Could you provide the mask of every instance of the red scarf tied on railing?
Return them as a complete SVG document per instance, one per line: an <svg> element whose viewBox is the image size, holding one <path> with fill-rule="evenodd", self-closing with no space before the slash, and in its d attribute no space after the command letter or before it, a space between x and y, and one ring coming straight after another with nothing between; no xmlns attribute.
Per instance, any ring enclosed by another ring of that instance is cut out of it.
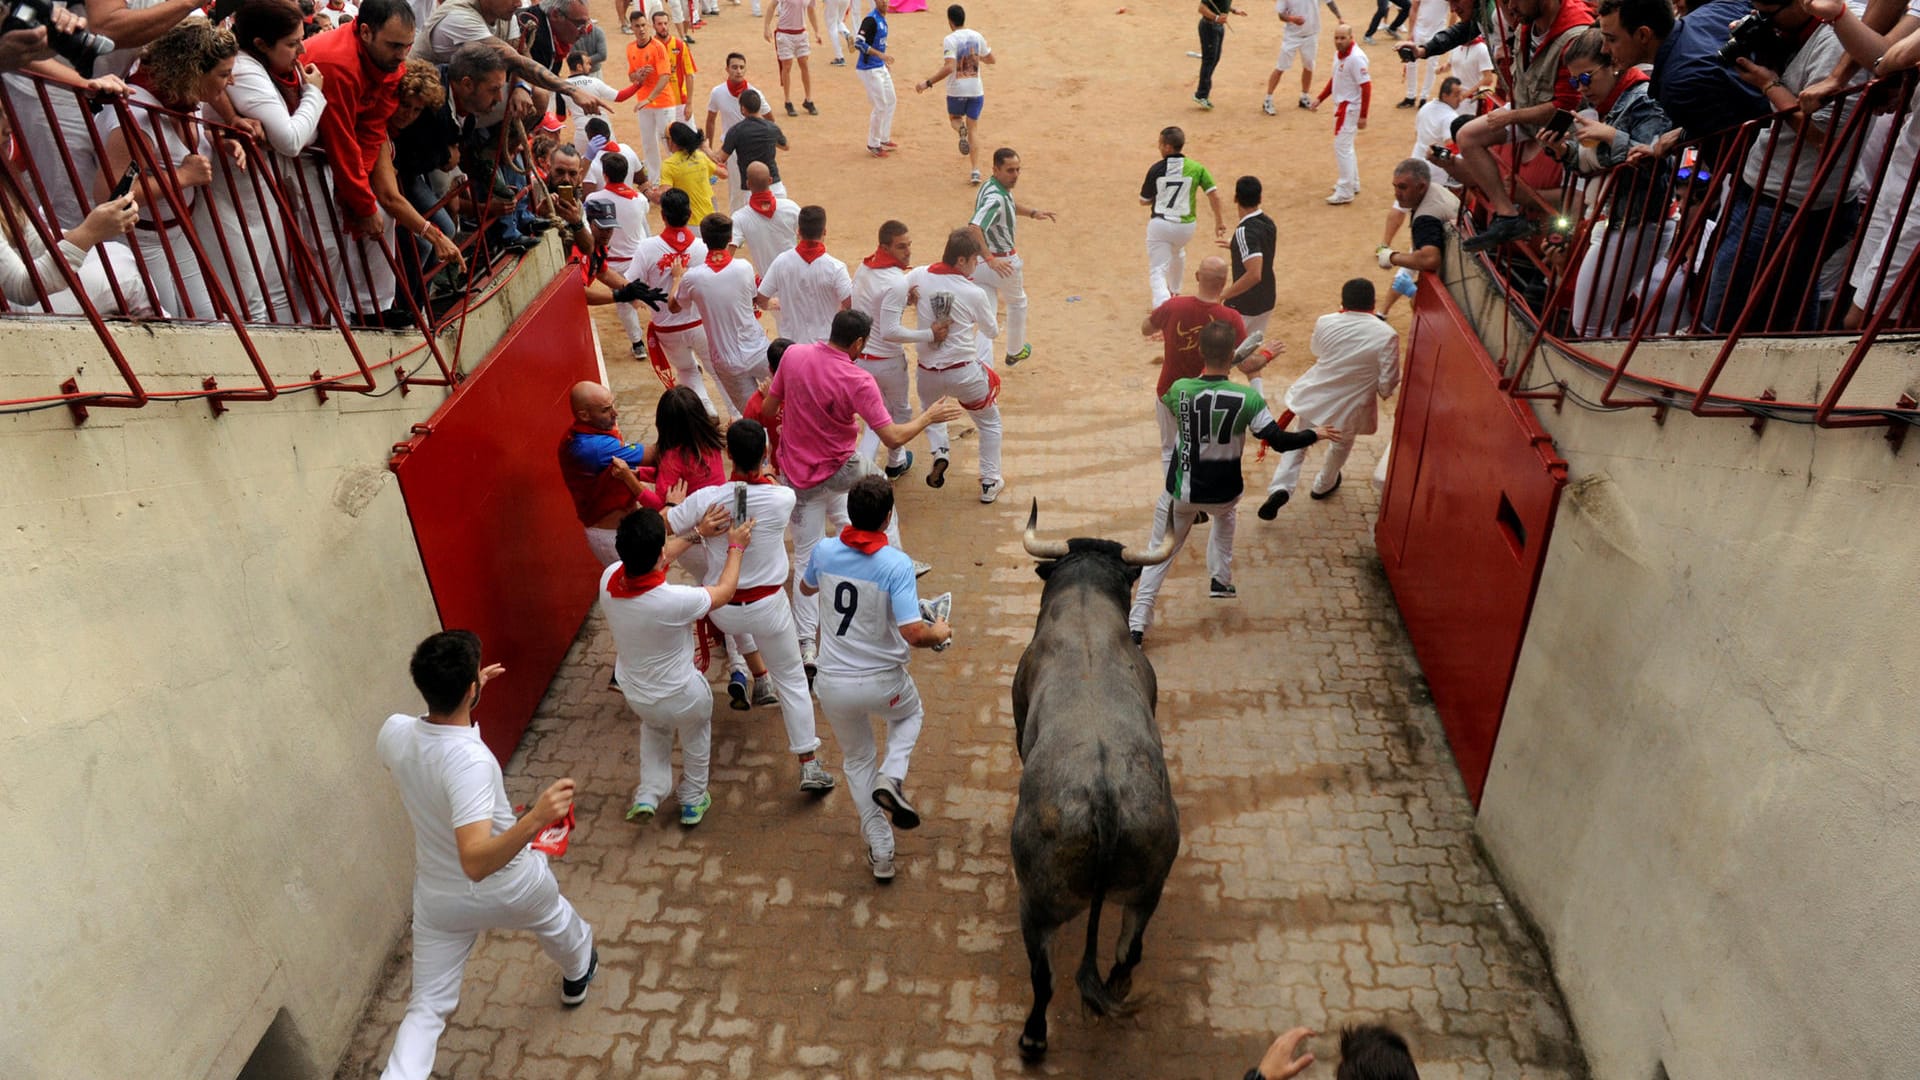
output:
<svg viewBox="0 0 1920 1080"><path fill-rule="evenodd" d="M873 555L889 543L885 532L859 529L850 524L843 528L839 535L840 540L849 547L866 555Z"/></svg>

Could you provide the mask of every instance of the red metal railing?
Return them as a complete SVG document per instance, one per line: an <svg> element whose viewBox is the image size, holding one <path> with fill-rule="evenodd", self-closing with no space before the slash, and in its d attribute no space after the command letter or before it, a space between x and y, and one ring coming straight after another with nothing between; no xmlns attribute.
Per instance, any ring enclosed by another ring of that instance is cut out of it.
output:
<svg viewBox="0 0 1920 1080"><path fill-rule="evenodd" d="M92 326L124 387L116 390L82 389L73 378L41 395L0 400L0 412L66 406L82 422L89 407L137 408L154 401L207 400L218 414L229 401L265 401L293 391L379 393L376 371L392 367L397 384L453 386L460 380L459 344L470 304L510 279L519 262L499 260L486 239L495 214L490 198L473 198L479 224L461 244L467 279L458 299L437 314L424 286L445 264L422 264L409 237L395 249L393 230L372 239L355 238L333 200L326 165L316 146L290 162L245 130L112 95L94 95L32 76L11 76L32 89L31 95L0 94L0 104L15 134L16 159L0 163L0 235L25 261L35 296L19 303L0 295L0 316L57 315L84 319ZM146 387L115 331L134 322L226 323L249 361L256 385L221 387L211 374L194 390L157 390ZM116 127L141 177L142 230L101 244L81 267L55 256L58 280L48 280L29 254L34 246L56 253L67 230L84 218L116 176L98 180L76 162L76 143L106 173L109 135ZM269 370L252 332L270 327L338 332L352 367L286 381ZM403 312L421 341L389 358L369 362L357 335L389 309ZM174 158L202 150L214 161L212 181L196 190L182 186ZM508 145L509 124L501 124L497 151L502 162L523 148ZM452 357L443 352L438 331L459 323ZM448 207L466 193L457 185L423 216ZM234 168L228 147L242 149L248 167ZM513 204L531 196L529 184L514 192ZM430 362L439 375L422 374Z"/></svg>
<svg viewBox="0 0 1920 1080"><path fill-rule="evenodd" d="M1562 400L1567 386L1557 379L1528 386L1533 360L1547 345L1607 379L1597 403L1601 408L1687 408L1695 415L1760 419L1788 417L1832 427L1920 425L1914 400L1850 402L1846 395L1882 335L1920 330L1920 273L1911 257L1899 258L1897 240L1908 221L1920 168L1900 169L1902 139L1920 139L1911 75L1850 87L1817 124L1792 113L1774 114L1681 147L1674 157L1650 166L1622 166L1583 185L1570 180L1560 193L1561 207L1584 207L1568 214L1566 247L1522 246L1483 261L1507 296L1506 318L1523 320L1524 348L1505 359L1503 385L1517 398ZM1846 356L1819 400L1794 401L1716 391L1749 338L1828 338ZM1695 384L1680 383L1631 371L1633 357L1644 343L1674 339L1715 343L1714 361ZM1708 306L1714 261L1726 257L1736 266L1750 257L1754 272L1727 293L1717 313ZM1876 252L1867 246L1866 219L1882 196L1887 200L1886 241ZM1727 220L1735 206L1766 212L1767 222L1729 234ZM1809 196L1796 203L1783 196L1836 190L1830 207ZM1615 358L1599 359L1583 343L1607 343ZM1884 363L1904 362L1904 350L1881 350ZM1765 183L1775 174L1800 177L1789 186ZM1847 281L1863 277L1864 295L1852 295ZM1853 304L1865 313L1853 329L1847 326ZM1749 173L1763 179L1757 193L1742 178Z"/></svg>

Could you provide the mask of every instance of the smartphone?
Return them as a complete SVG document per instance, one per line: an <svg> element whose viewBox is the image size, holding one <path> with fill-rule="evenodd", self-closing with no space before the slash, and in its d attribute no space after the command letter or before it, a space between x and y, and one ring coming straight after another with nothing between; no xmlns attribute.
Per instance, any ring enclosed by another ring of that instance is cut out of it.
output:
<svg viewBox="0 0 1920 1080"><path fill-rule="evenodd" d="M747 485L743 483L736 483L733 505L733 518L736 526L747 519Z"/></svg>
<svg viewBox="0 0 1920 1080"><path fill-rule="evenodd" d="M1568 110L1556 110L1552 118L1544 127L1546 132L1558 135L1563 135L1570 131L1576 116Z"/></svg>
<svg viewBox="0 0 1920 1080"><path fill-rule="evenodd" d="M573 184L557 184L553 190L556 195L570 199L576 198L576 186Z"/></svg>
<svg viewBox="0 0 1920 1080"><path fill-rule="evenodd" d="M127 196L130 192L134 183L140 174L139 164L135 162L129 164L127 169L111 191L109 201L117 201Z"/></svg>

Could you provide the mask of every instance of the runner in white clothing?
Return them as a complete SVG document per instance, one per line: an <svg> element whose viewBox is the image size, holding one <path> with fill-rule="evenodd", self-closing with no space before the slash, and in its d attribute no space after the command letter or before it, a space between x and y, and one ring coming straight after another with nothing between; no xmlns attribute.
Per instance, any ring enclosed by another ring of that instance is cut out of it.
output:
<svg viewBox="0 0 1920 1080"><path fill-rule="evenodd" d="M747 81L747 59L744 54L733 52L726 56L726 80L714 86L710 92L704 128L707 146L712 149L721 147L726 131L743 118L740 102L741 95L749 89L761 93ZM738 152L727 156L729 200L728 212L736 212L746 205L748 193L742 177ZM771 116L771 105L764 102L763 93L761 115Z"/></svg>
<svg viewBox="0 0 1920 1080"><path fill-rule="evenodd" d="M777 301L776 323L779 336L800 344L824 341L829 335L834 315L850 306L852 295L852 280L843 261L826 253L826 210L822 207L810 205L801 208L798 218L798 242L792 250L782 253L763 266L756 304L763 310L770 306L767 301ZM750 207L746 213L757 213Z"/></svg>
<svg viewBox="0 0 1920 1080"><path fill-rule="evenodd" d="M745 176L748 192L747 205L734 211L731 215L736 246L745 245L755 266L764 269L776 258L797 245L800 204L784 196L784 186L772 184L770 170L763 162L754 162L747 165Z"/></svg>
<svg viewBox="0 0 1920 1080"><path fill-rule="evenodd" d="M725 514L713 513L695 523L699 536L721 532L728 536L726 559L714 585L701 588L665 583L665 569L694 542L668 534L663 517L644 506L620 520L615 544L622 561L604 568L599 579L599 602L615 644L617 685L641 721L639 740L639 779L625 818L650 821L669 792L676 794L683 826L698 825L713 802L708 785L713 694L694 659L696 625L714 608L732 601L739 578L742 555L755 526L751 518L727 528ZM676 734L681 744L683 778L677 789L673 785L672 749Z"/></svg>
<svg viewBox="0 0 1920 1080"><path fill-rule="evenodd" d="M1341 310L1318 318L1310 341L1316 362L1288 388L1284 402L1304 428L1335 427L1338 431L1309 493L1317 501L1332 495L1342 484L1341 470L1357 435L1372 434L1378 427L1377 401L1392 396L1399 382L1398 336L1391 326L1374 313L1375 289L1370 279L1358 278L1347 281L1341 291ZM1270 521L1289 500L1300 475L1306 449L1282 452L1259 516Z"/></svg>
<svg viewBox="0 0 1920 1080"><path fill-rule="evenodd" d="M1358 164L1354 148L1355 132L1365 129L1370 104L1371 84L1366 54L1354 46L1352 27L1343 23L1336 27L1334 38L1336 57L1333 74L1311 107L1316 111L1331 96L1336 104L1334 148L1338 173L1333 193L1325 200L1330 206L1351 203L1360 191Z"/></svg>
<svg viewBox="0 0 1920 1080"><path fill-rule="evenodd" d="M944 328L944 334L919 345L917 388L923 409L943 397L953 397L968 413L979 433L981 503L993 503L1004 488L1000 458L1002 427L997 403L1000 381L996 371L979 361L979 340L999 337L994 305L988 294L970 280L982 253L972 231L964 227L949 233L941 262L910 272L903 283L908 290L917 290L915 307L920 327ZM934 457L927 479L928 486L942 487L951 449L944 424L929 427L927 433Z"/></svg>
<svg viewBox="0 0 1920 1080"><path fill-rule="evenodd" d="M626 183L626 160L614 157L607 162L608 173L619 177L603 188L586 195L583 202L590 217L595 203L605 203L615 210L616 225L607 239L606 268L627 280L635 252L648 234L647 224L648 202L640 192ZM615 303L615 311L630 340L633 358L645 360L647 355L638 308L632 303Z"/></svg>
<svg viewBox="0 0 1920 1080"><path fill-rule="evenodd" d="M890 484L878 476L857 479L848 494L848 527L815 547L799 584L804 595L822 594L827 617L818 652L815 691L842 750L843 767L866 844L868 861L876 880L889 883L895 876L893 827L914 829L921 818L902 790L923 719L922 703L908 669L909 647L933 648L950 640L951 632L944 620L925 622L919 603L912 560L888 543L886 528L895 501ZM876 717L888 724L884 762L880 762L871 724Z"/></svg>
<svg viewBox="0 0 1920 1080"><path fill-rule="evenodd" d="M900 331L900 318L908 301L903 281L911 267L911 238L906 224L890 219L880 226L876 250L854 272L851 308L868 316L874 326L866 346L855 362L874 377L890 416L903 417L911 415L909 400L909 363L902 342L909 339L892 337ZM903 475L912 467L913 453L904 446L889 449L885 474L890 481ZM870 462L881 443L878 434L870 428L863 434L856 452Z"/></svg>
<svg viewBox="0 0 1920 1080"><path fill-rule="evenodd" d="M698 314L708 348L708 362L736 417L744 416L759 382L770 377L766 360L767 340L755 313L756 284L754 269L746 260L735 258L730 249L732 223L726 216L713 212L699 224L705 253L703 260L685 269L676 281L668 301L668 310L680 313L690 305Z"/></svg>
<svg viewBox="0 0 1920 1080"><path fill-rule="evenodd" d="M676 533L695 531L702 518L712 509L756 523L759 531L741 556L738 588L730 600L714 606L709 615L717 629L736 638L750 635L759 648L781 710L791 750L800 761L802 791L826 792L835 784L814 756L820 745L793 615L785 589L790 569L784 537L797 500L793 490L777 483L763 471L767 443L766 428L752 419L739 419L727 429L727 449L734 468L729 483L698 489L667 513L667 525ZM708 585L718 584L714 567L720 566L720 539L706 532Z"/></svg>
<svg viewBox="0 0 1920 1080"><path fill-rule="evenodd" d="M1263 110L1269 116L1276 114L1273 98L1285 74L1298 57L1301 67L1300 91L1297 101L1298 108L1307 109L1313 104L1310 95L1320 27L1318 10L1323 1L1337 20L1341 17L1336 4L1331 0L1276 0L1275 13L1284 26L1280 49L1274 68L1269 76Z"/></svg>
<svg viewBox="0 0 1920 1080"><path fill-rule="evenodd" d="M709 248L688 226L691 204L686 192L671 187L662 196L660 205L664 227L660 233L641 241L628 265L626 278L646 282L650 287L672 294L690 265L703 265ZM649 359L656 371L671 370L675 384L692 388L709 414L719 416L701 374L699 353L705 352L709 367L714 358L698 313L674 305L670 299L667 308L656 312L647 325L645 342Z"/></svg>
<svg viewBox="0 0 1920 1080"><path fill-rule="evenodd" d="M1008 315L1005 361L1010 368L1033 355L1026 334L1028 300L1024 288L1023 262L1015 245L1015 219L1024 216L1036 220L1057 220L1055 212L1017 204L1012 192L1021 175L1021 157L1009 146L994 151L992 177L977 191L974 212L968 224L984 254L973 275L973 281L991 294L996 303L1004 298ZM982 339L980 357L983 364L992 365L992 355Z"/></svg>
<svg viewBox="0 0 1920 1080"><path fill-rule="evenodd" d="M481 641L469 631L449 630L427 637L413 653L410 675L428 704L425 717L397 714L387 719L377 738L377 753L395 780L416 837L413 903L412 991L382 1076L384 1080L425 1080L431 1072L439 1036L458 1003L465 962L481 931L489 929L530 930L562 970L562 1005L581 1005L598 965L592 930L560 893L544 854L527 848L543 829L564 817L572 807L576 782L562 778L544 789L527 813L515 819L498 762L482 740L471 716L485 684L505 670L499 665L481 666Z"/></svg>

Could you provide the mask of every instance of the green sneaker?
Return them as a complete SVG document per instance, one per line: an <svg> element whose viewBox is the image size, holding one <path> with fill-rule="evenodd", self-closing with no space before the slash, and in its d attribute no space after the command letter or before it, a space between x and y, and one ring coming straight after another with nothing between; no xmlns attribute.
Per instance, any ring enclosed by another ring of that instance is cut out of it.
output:
<svg viewBox="0 0 1920 1080"><path fill-rule="evenodd" d="M651 820L656 813L656 807L650 803L635 801L625 814L625 820L630 821L640 820L645 821Z"/></svg>
<svg viewBox="0 0 1920 1080"><path fill-rule="evenodd" d="M1024 343L1018 353L1013 353L1005 355L1005 361L1009 367L1013 366L1031 357L1032 351L1030 344Z"/></svg>
<svg viewBox="0 0 1920 1080"><path fill-rule="evenodd" d="M690 805L683 804L680 809L680 822L683 826L690 827L697 825L703 820L705 814L712 805L711 792L704 792L698 801Z"/></svg>

